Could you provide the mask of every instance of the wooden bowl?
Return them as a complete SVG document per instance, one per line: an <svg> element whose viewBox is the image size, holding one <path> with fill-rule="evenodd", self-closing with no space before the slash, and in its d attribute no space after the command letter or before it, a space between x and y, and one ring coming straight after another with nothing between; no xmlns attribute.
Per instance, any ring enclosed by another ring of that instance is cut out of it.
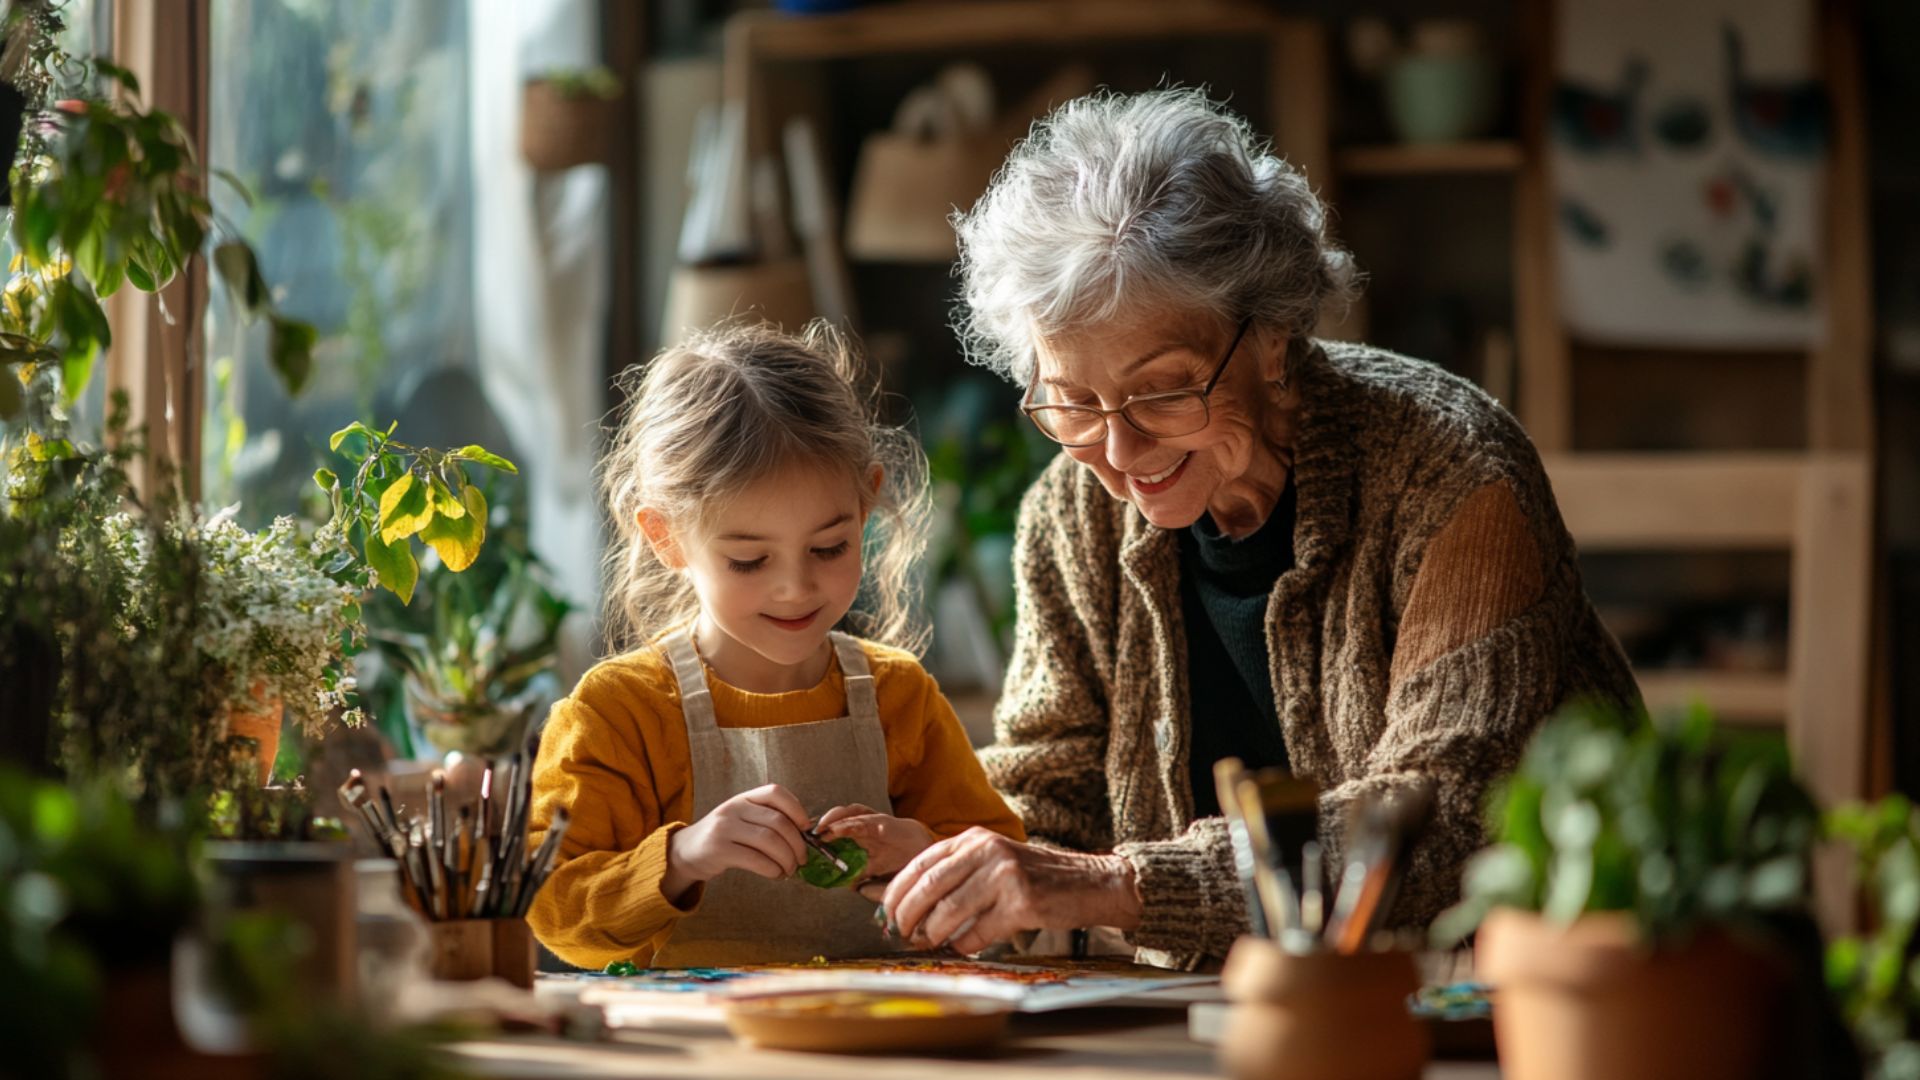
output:
<svg viewBox="0 0 1920 1080"><path fill-rule="evenodd" d="M736 1037L762 1048L848 1054L926 1051L980 1051L996 1043L1006 1028L1011 1011L1007 1001L953 995L859 991L800 991L734 999L726 1008L726 1023Z"/></svg>

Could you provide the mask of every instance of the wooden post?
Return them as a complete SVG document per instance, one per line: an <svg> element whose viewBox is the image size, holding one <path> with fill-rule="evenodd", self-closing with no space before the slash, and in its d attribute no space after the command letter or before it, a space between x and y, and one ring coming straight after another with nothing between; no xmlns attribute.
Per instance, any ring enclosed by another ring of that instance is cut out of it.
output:
<svg viewBox="0 0 1920 1080"><path fill-rule="evenodd" d="M1548 160L1548 112L1557 53L1551 0L1522 0L1520 7L1524 78L1521 132L1524 160L1515 182L1513 273L1515 333L1519 374L1517 413L1537 447L1545 454L1573 449L1572 369L1569 343L1560 319L1552 202L1552 180Z"/></svg>
<svg viewBox="0 0 1920 1080"><path fill-rule="evenodd" d="M135 477L142 492L153 492L167 463L178 470L179 493L190 503L200 497L201 431L206 374L201 362L202 318L208 293L205 259L196 258L156 297L128 287L117 292L106 304L113 341L107 356L108 390L128 393L131 424L145 429L150 453ZM114 0L112 53L117 62L135 74L145 91L145 107L166 110L179 118L196 153L205 154L208 126L207 62L209 58L210 0L181 0L159 5L143 0Z"/></svg>

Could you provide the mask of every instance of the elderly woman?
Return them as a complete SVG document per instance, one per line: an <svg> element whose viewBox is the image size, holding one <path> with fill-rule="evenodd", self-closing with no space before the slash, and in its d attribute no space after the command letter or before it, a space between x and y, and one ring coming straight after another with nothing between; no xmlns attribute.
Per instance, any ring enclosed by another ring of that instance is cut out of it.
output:
<svg viewBox="0 0 1920 1080"><path fill-rule="evenodd" d="M1434 817L1412 851L1393 921L1418 925L1455 899L1463 861L1482 844L1481 802L1488 783L1513 767L1532 731L1558 704L1579 694L1637 701L1627 662L1585 596L1574 552L1537 454L1514 418L1473 385L1422 361L1309 336L1324 312L1351 299L1350 259L1325 238L1325 213L1303 177L1256 142L1246 123L1193 90L1073 100L1035 127L973 210L958 217L971 355L1025 387L1024 412L1064 450L1024 498L1015 542L1019 624L987 770L1035 839L1026 845L980 829L934 845L886 887L885 905L915 942L972 951L1032 929L1118 927L1148 959L1183 967L1220 957L1249 923L1210 773L1218 758L1286 768L1321 785L1322 843L1334 854L1355 801L1418 782L1435 790Z"/></svg>

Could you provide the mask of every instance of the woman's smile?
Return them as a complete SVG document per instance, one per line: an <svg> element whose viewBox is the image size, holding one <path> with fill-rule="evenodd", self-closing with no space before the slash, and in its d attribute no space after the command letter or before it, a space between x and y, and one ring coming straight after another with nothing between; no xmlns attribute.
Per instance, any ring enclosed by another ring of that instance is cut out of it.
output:
<svg viewBox="0 0 1920 1080"><path fill-rule="evenodd" d="M1193 455L1189 452L1180 456L1173 464L1157 473L1146 476L1129 474L1129 481L1135 491L1141 494L1151 495L1166 491L1178 483L1185 473L1186 466Z"/></svg>

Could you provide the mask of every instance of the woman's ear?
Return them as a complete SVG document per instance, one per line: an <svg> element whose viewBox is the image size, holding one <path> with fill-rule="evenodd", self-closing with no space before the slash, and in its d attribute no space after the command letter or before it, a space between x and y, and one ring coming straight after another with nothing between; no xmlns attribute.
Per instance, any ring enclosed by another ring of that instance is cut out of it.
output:
<svg viewBox="0 0 1920 1080"><path fill-rule="evenodd" d="M1287 385L1291 375L1289 368L1289 353L1290 335L1260 323L1256 323L1249 333L1257 345L1261 380L1271 384Z"/></svg>
<svg viewBox="0 0 1920 1080"><path fill-rule="evenodd" d="M685 557L665 518L654 510L644 508L636 512L636 519L652 550L662 564L672 569L684 569L686 565Z"/></svg>
<svg viewBox="0 0 1920 1080"><path fill-rule="evenodd" d="M876 463L872 469L869 477L870 491L873 496L878 496L884 484L886 473L885 466Z"/></svg>

